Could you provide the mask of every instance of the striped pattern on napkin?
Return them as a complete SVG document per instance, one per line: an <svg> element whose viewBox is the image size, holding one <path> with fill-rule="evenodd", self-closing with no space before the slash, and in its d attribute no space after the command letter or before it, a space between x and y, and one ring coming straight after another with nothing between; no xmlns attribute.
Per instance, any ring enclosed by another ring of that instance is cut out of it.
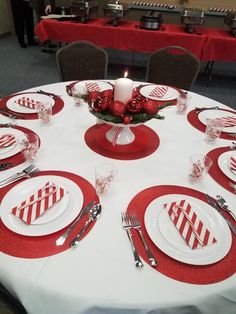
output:
<svg viewBox="0 0 236 314"><path fill-rule="evenodd" d="M35 109L36 101L27 97L23 96L23 97L16 100L15 99L15 103L16 103L22 106L26 107L30 109Z"/></svg>
<svg viewBox="0 0 236 314"><path fill-rule="evenodd" d="M215 238L211 233L209 229L206 228L201 220L199 219L197 214L186 200L183 199L177 202L173 202L164 204L164 206L167 210L170 217L175 226L184 240L191 249L195 249L199 248L203 246L208 246L218 241ZM186 214L184 216L183 209ZM199 241L198 238L200 238L201 242ZM195 234L193 231L194 228ZM186 216L188 217L187 220ZM197 235L196 237L195 232Z"/></svg>
<svg viewBox="0 0 236 314"><path fill-rule="evenodd" d="M61 200L65 196L65 192L63 188L59 187L53 183L48 182L35 193L25 200L21 202L21 204L12 208L11 213L25 223L28 224L40 217L42 215L57 202Z"/></svg>
<svg viewBox="0 0 236 314"><path fill-rule="evenodd" d="M229 167L231 171L235 172L236 175L236 157L232 157L231 155L229 162Z"/></svg>
<svg viewBox="0 0 236 314"><path fill-rule="evenodd" d="M168 89L168 87L166 86L156 86L151 92L149 95L149 96L158 97L162 97L167 93Z"/></svg>
<svg viewBox="0 0 236 314"><path fill-rule="evenodd" d="M228 117L216 118L213 120L220 124L224 125L224 127L231 127L236 126L236 116L230 116Z"/></svg>
<svg viewBox="0 0 236 314"><path fill-rule="evenodd" d="M99 87L98 83L94 82L86 82L85 85L88 91L89 92L98 91L98 92L100 91L100 87Z"/></svg>
<svg viewBox="0 0 236 314"><path fill-rule="evenodd" d="M0 148L5 148L11 146L16 143L16 139L14 135L12 134L3 134L5 135L1 135L0 138Z"/></svg>

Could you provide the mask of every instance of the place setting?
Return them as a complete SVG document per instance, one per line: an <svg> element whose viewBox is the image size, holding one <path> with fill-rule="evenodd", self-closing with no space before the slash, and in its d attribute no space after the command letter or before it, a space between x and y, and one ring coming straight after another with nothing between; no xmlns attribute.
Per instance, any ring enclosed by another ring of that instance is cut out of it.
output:
<svg viewBox="0 0 236 314"><path fill-rule="evenodd" d="M11 95L0 100L0 113L10 118L15 119L38 119L40 113L42 114L42 108L44 112L50 110L52 115L53 115L61 111L64 105L64 101L58 96L49 92L45 92L40 90L35 92L28 92Z"/></svg>
<svg viewBox="0 0 236 314"><path fill-rule="evenodd" d="M198 107L188 113L188 121L195 127L202 132L206 132L209 136L209 140L213 143L215 138L219 138L232 140L232 139L236 138L236 113L234 110L224 109L217 106L213 107Z"/></svg>
<svg viewBox="0 0 236 314"><path fill-rule="evenodd" d="M218 204L213 206L208 199L214 199L218 197L219 204L222 204L222 199L219 195L214 198L194 189L179 186L169 185L160 185L148 188L138 193L129 203L126 213L122 213L122 226L125 231L129 230L129 238L133 243L132 247L134 258L130 258L136 268L142 268L142 272L148 264L155 270L163 274L176 280L194 284L209 284L218 282L226 279L235 273L235 265L233 262L236 249L236 241L235 237L236 227L232 231L225 215L225 211ZM140 236L137 225L142 232L142 237ZM135 216L136 218L136 223L133 222Z"/></svg>
<svg viewBox="0 0 236 314"><path fill-rule="evenodd" d="M68 249L73 249L77 247L82 239L90 232L102 210L99 200L93 185L83 178L75 174L62 171L42 171L32 166L32 169L26 168L20 173L10 178L5 186L2 190L0 210L1 222L0 220L1 251L5 253L13 256L29 258L36 258L48 256L56 254ZM28 175L34 171L33 176Z"/></svg>
<svg viewBox="0 0 236 314"><path fill-rule="evenodd" d="M26 161L31 161L34 159L37 152L40 146L40 140L38 135L31 130L20 126L14 125L10 125L4 124L6 125L0 126L0 171L7 170L20 164Z"/></svg>

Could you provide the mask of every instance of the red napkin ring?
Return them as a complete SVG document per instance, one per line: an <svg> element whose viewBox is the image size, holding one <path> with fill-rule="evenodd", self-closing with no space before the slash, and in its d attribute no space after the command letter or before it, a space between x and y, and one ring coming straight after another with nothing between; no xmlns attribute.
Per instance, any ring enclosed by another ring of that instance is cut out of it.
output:
<svg viewBox="0 0 236 314"><path fill-rule="evenodd" d="M168 87L166 86L156 86L149 95L150 96L158 97L162 97L167 93L168 89Z"/></svg>
<svg viewBox="0 0 236 314"><path fill-rule="evenodd" d="M193 210L191 206L188 202L184 200L180 200L179 202L172 202L164 205L168 212L170 218L181 235L190 248L195 249L204 246L208 246L218 241L215 238L211 233L204 225L202 221L198 218L197 213Z"/></svg>
<svg viewBox="0 0 236 314"><path fill-rule="evenodd" d="M31 224L31 222L35 220L45 213L47 210L64 197L65 193L63 188L59 187L52 183L47 182L44 187L39 189L36 193L32 194L28 199L22 202L20 206L15 206L11 211L12 214L27 224Z"/></svg>
<svg viewBox="0 0 236 314"><path fill-rule="evenodd" d="M23 96L23 97L16 100L15 103L16 103L22 106L26 107L30 109L35 109L36 103L36 101L27 97Z"/></svg>
<svg viewBox="0 0 236 314"><path fill-rule="evenodd" d="M0 148L5 148L10 146L16 143L16 139L14 135L12 134L5 134L1 136L0 137Z"/></svg>

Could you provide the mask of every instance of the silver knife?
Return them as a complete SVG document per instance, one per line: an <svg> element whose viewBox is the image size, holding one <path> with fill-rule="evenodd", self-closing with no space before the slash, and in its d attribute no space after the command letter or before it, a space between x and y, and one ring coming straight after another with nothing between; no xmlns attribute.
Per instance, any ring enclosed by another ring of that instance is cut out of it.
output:
<svg viewBox="0 0 236 314"><path fill-rule="evenodd" d="M97 202L93 201L88 204L88 205L83 208L82 209L79 214L75 221L70 226L65 233L56 240L56 245L59 246L63 245L65 241L72 231L76 226L78 223L95 204Z"/></svg>
<svg viewBox="0 0 236 314"><path fill-rule="evenodd" d="M236 236L236 226L227 218L225 214L217 203L215 199L209 195L207 194L206 193L206 197L209 204L210 205L218 211L225 220L232 231Z"/></svg>

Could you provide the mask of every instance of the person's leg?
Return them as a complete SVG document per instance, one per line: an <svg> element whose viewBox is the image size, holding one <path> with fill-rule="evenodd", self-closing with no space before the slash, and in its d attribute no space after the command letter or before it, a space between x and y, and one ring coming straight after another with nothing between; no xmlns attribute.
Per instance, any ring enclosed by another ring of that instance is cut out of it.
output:
<svg viewBox="0 0 236 314"><path fill-rule="evenodd" d="M34 38L34 24L33 13L33 9L26 3L24 11L24 16L26 28L26 32L29 46L30 45L37 45L37 44Z"/></svg>
<svg viewBox="0 0 236 314"><path fill-rule="evenodd" d="M11 4L13 17L15 29L16 36L20 45L22 48L26 48L26 45L24 39L24 17L23 19L24 14L22 2L18 0L11 0Z"/></svg>

